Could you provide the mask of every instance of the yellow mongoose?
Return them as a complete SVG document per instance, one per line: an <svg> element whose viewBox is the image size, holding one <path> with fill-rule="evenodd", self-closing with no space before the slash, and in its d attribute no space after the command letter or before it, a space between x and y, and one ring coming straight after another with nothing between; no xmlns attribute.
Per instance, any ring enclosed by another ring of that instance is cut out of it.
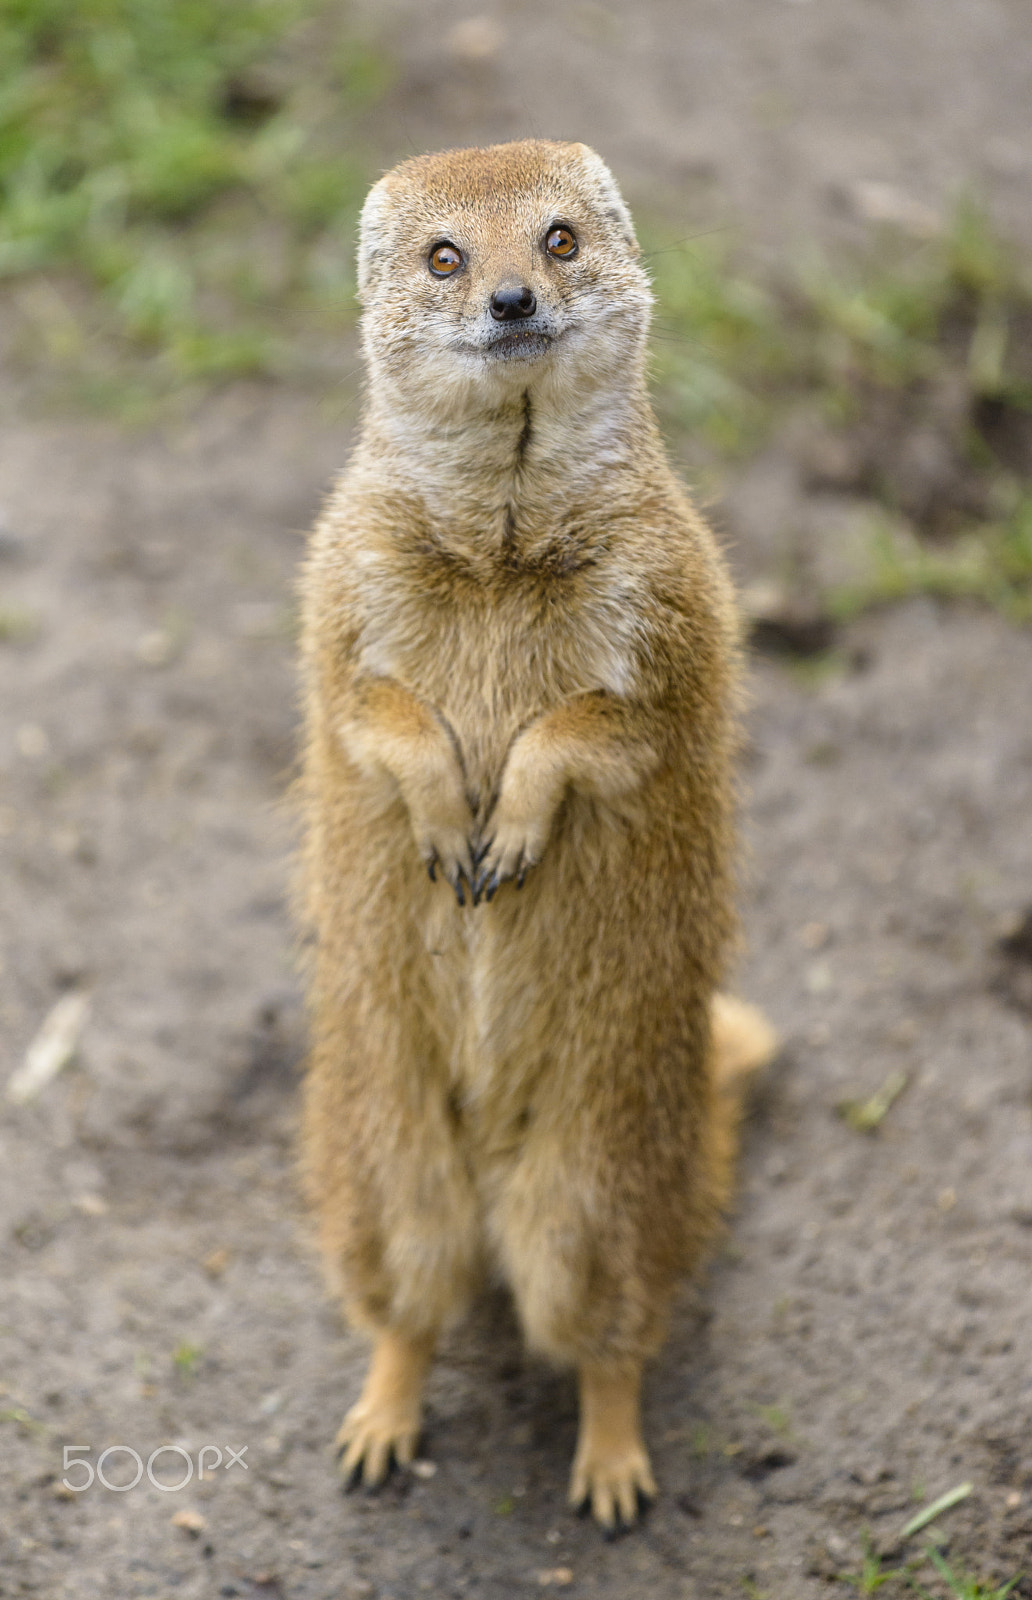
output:
<svg viewBox="0 0 1032 1600"><path fill-rule="evenodd" d="M763 1019L714 995L732 928L730 848L738 650L731 592L715 543L666 463L644 383L650 292L629 215L608 168L584 145L530 141L408 159L373 186L362 215L358 267L368 385L361 439L316 528L303 577L305 908L316 935L302 1149L326 1255L349 1314L375 1341L367 1384L339 1432L345 1476L373 1485L416 1450L423 1382L438 1333L461 1314L485 1269L508 1282L529 1346L579 1371L582 1414L570 1494L607 1526L629 1521L655 1488L638 1417L641 1363L660 1346L671 1290L710 1239L729 1182L736 1108L718 1079L755 1065L771 1046Z"/></svg>

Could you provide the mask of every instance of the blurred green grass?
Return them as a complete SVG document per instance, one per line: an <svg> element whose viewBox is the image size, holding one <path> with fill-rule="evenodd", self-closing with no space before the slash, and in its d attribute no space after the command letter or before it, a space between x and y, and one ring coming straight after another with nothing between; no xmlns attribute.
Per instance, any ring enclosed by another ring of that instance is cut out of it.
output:
<svg viewBox="0 0 1032 1600"><path fill-rule="evenodd" d="M341 7L309 0L175 0L6 0L0 14L0 275L28 285L16 302L30 336L41 337L52 362L100 386L127 383L126 360L157 389L185 381L291 370L322 330L353 318L351 235L371 163L355 146L354 121L390 80L390 62L372 46L352 35Z"/></svg>
<svg viewBox="0 0 1032 1600"><path fill-rule="evenodd" d="M718 498L730 476L775 436L805 438L811 486L863 497L872 505L869 558L863 576L823 597L839 619L918 591L945 598L976 597L1021 622L1032 617L1032 285L1027 266L995 234L978 207L967 201L937 236L919 242L886 232L848 271L814 255L775 283L748 273L720 237L671 244L655 229L646 254L657 301L653 369L661 418L696 481Z"/></svg>
<svg viewBox="0 0 1032 1600"><path fill-rule="evenodd" d="M344 392L353 362L353 239L358 207L380 160L362 141L366 116L392 87L392 61L376 43L356 34L343 0L4 0L0 10L0 278L13 319L12 359L72 399L139 416L171 396L187 404L207 386L241 377L278 378ZM718 494L730 476L798 416L835 466L828 486L867 498L873 507L870 559L862 579L826 597L838 617L910 592L975 596L1022 620L1032 615L1032 294L1026 269L995 236L975 206L966 203L938 236L918 242L887 231L849 271L812 256L775 280L748 267L720 235L679 242L658 218L642 228L657 300L653 368L661 420L697 484ZM937 476L916 477L906 451L929 441L941 459Z"/></svg>
<svg viewBox="0 0 1032 1600"><path fill-rule="evenodd" d="M1032 412L1032 282L974 205L963 204L939 239L875 251L848 276L819 257L798 265L779 283L764 283L745 273L726 244L708 237L671 245L653 228L646 256L657 302L654 372L668 421L703 438L723 456L743 456L764 440L793 395L815 399L825 420L836 426L855 420L869 391L920 393L960 374L972 400L991 399Z"/></svg>

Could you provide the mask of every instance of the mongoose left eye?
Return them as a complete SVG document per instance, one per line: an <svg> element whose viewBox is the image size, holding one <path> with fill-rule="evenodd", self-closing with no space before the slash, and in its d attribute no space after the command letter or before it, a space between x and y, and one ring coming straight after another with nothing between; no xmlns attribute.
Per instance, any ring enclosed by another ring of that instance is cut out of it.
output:
<svg viewBox="0 0 1032 1600"><path fill-rule="evenodd" d="M553 256L568 259L577 253L578 247L576 238L571 229L564 227L556 227L550 231L546 238L545 245L547 252Z"/></svg>
<svg viewBox="0 0 1032 1600"><path fill-rule="evenodd" d="M445 242L439 244L431 251L428 262L430 271L436 276L443 277L453 274L463 265L463 258L461 252L452 244Z"/></svg>

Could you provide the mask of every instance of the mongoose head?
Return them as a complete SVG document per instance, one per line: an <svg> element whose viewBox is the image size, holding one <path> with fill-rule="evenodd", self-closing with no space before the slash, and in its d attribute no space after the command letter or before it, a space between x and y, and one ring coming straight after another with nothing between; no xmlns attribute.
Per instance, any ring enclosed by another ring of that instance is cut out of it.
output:
<svg viewBox="0 0 1032 1600"><path fill-rule="evenodd" d="M514 393L556 385L568 403L579 393L587 404L598 388L641 377L651 298L629 214L606 164L586 145L531 140L415 157L392 169L371 189L361 216L357 282L363 309L363 341L375 387L386 382L395 396L433 416L498 404Z"/></svg>

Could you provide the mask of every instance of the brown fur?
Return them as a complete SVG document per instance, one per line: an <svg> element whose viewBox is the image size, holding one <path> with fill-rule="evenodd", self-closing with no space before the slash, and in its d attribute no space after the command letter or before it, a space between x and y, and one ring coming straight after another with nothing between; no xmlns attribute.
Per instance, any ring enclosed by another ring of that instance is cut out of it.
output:
<svg viewBox="0 0 1032 1600"><path fill-rule="evenodd" d="M649 292L629 218L609 171L586 146L528 142L408 160L374 186L363 215L359 268L369 389L361 439L316 528L303 578L305 912L315 934L311 1061L306 1084L303 1150L327 1259L349 1314L378 1341L367 1390L341 1431L347 1466L377 1480L390 1455L411 1456L423 1372L436 1334L460 1316L486 1270L508 1282L530 1347L581 1370L584 1414L573 1487L606 1523L633 1516L635 1492L653 1488L637 1422L640 1364L660 1346L673 1287L706 1248L730 1182L735 1098L717 1086L710 1009L732 932L732 783L739 648L730 586L712 536L667 465L645 389ZM529 284L537 298L542 347L490 350L489 296L500 284ZM761 1021L718 1015L730 1076L767 1052ZM466 266L450 280L430 275L427 254L444 238L463 250ZM577 232L578 255L557 262L541 244L558 220ZM501 885L474 906L469 885Z"/></svg>

